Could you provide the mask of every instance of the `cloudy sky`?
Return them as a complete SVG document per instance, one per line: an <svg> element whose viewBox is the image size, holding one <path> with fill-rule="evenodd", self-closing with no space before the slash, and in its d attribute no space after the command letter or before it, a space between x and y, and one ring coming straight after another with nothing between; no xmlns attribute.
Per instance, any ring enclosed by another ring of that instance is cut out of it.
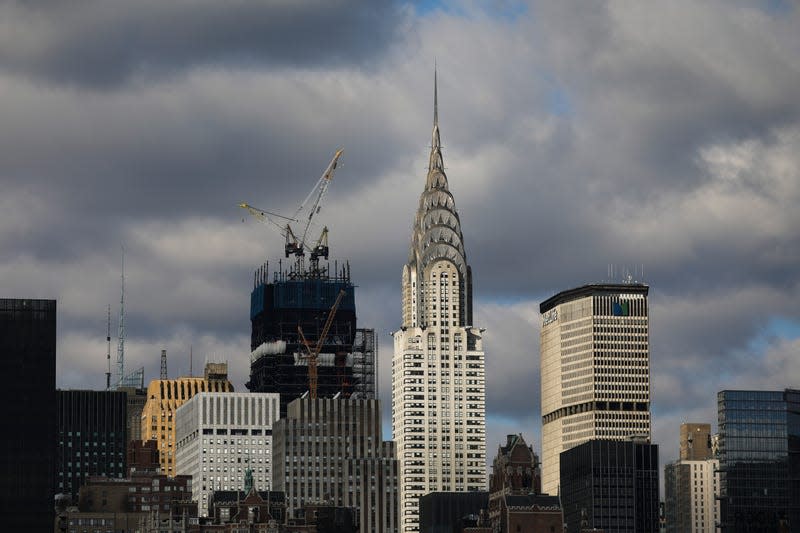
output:
<svg viewBox="0 0 800 533"><path fill-rule="evenodd" d="M197 370L205 359L226 359L236 388L243 391L249 370L249 295L256 266L282 256L282 238L235 207L241 201L280 211L292 210L313 186L337 147L346 150L320 217L329 226L332 257L350 259L361 326L377 328L381 342L381 396L388 414L391 331L400 324L400 279L418 196L423 189L432 117L433 64L438 62L441 130L448 175L461 217L469 261L473 267L477 325L486 327L488 451L491 457L506 432L521 432L539 448L538 303L562 289L608 279L608 264L636 266L650 286L654 440L662 446L662 461L675 458L680 421L716 421L715 393L723 388L800 386L800 15L790 1L524 2L505 0L394 2L343 0L233 0L0 2L0 284L2 296L58 299L58 386L102 389L105 381L106 306L112 304L114 338L119 310L121 243L126 249L126 368L144 366L147 380L158 375L160 349L168 349L170 376L188 373L190 345Z"/></svg>

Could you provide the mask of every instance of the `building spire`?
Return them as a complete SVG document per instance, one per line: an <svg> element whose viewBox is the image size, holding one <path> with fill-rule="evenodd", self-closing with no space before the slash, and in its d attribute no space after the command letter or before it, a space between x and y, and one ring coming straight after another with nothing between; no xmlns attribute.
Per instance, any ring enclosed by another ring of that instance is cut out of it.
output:
<svg viewBox="0 0 800 533"><path fill-rule="evenodd" d="M438 72L435 64L434 79L434 120L431 144L431 151L429 159L429 179L431 171L437 171L443 177L446 188L446 178L444 178L444 168L441 150L440 137L438 122Z"/></svg>

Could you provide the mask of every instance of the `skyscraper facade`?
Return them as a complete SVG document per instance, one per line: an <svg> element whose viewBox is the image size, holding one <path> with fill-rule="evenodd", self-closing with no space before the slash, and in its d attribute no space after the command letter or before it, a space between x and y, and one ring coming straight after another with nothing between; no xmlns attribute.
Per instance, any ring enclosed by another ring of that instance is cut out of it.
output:
<svg viewBox="0 0 800 533"><path fill-rule="evenodd" d="M583 530L598 529L606 533L657 533L659 529L659 466L657 445L633 440L622 441L594 439L563 452L560 459L561 488L560 499L563 506L565 531L569 533L579 533Z"/></svg>
<svg viewBox="0 0 800 533"><path fill-rule="evenodd" d="M11 374L0 389L0 399L5 407L5 424L10 430L5 433L0 446L0 516L4 517L3 527L11 531L41 531L52 530L54 517L53 507L54 489L54 447L56 431L56 390L55 386L56 352L56 304L55 300L0 299L0 353Z"/></svg>
<svg viewBox="0 0 800 533"><path fill-rule="evenodd" d="M398 462L393 441L383 441L379 399L363 399L299 398L289 404L286 417L279 420L273 425L273 488L286 494L287 513L291 516L314 503L325 501L335 506L355 508L359 517L360 533L380 532L393 533L398 532Z"/></svg>
<svg viewBox="0 0 800 533"><path fill-rule="evenodd" d="M206 363L203 377L183 377L176 379L152 380L147 389L147 401L143 409L141 419L142 440L157 440L162 474L175 476L175 448L177 440L175 418L176 410L195 395L201 392L233 392L233 386L227 378L227 363Z"/></svg>
<svg viewBox="0 0 800 533"><path fill-rule="evenodd" d="M719 470L719 460L712 458L701 460L684 459L665 465L665 507L666 533L703 533L720 531Z"/></svg>
<svg viewBox="0 0 800 533"><path fill-rule="evenodd" d="M794 531L800 524L800 390L788 389L784 391L761 391L725 390L718 393L719 458L721 501L721 521L723 533L780 531L782 526L787 531Z"/></svg>
<svg viewBox="0 0 800 533"><path fill-rule="evenodd" d="M79 489L90 476L102 476L112 478L124 478L127 474L127 394L121 391L58 390L56 400L58 432L56 453L57 485L58 492L70 495L73 503L77 504Z"/></svg>
<svg viewBox="0 0 800 533"><path fill-rule="evenodd" d="M472 274L467 261L459 218L444 169L438 121L438 108L435 89L434 104L434 120L427 178L415 218L408 261L402 270L402 327L394 333L394 355L392 365L392 425L401 470L401 531L419 532L419 497L433 491L486 491L485 454L485 385L482 329L472 326Z"/></svg>
<svg viewBox="0 0 800 533"><path fill-rule="evenodd" d="M176 410L176 474L192 476L192 497L198 504L199 516L208 516L210 494L216 490L245 490L247 470L251 472L253 482L259 489L267 490L271 489L272 475L271 462L272 425L278 419L279 394L226 392L222 393L198 393Z"/></svg>
<svg viewBox="0 0 800 533"><path fill-rule="evenodd" d="M540 339L542 438L542 492L557 495L559 488L559 453L592 439L622 440L632 436L642 437L649 441L651 430L650 404L648 286L638 283L592 284L561 292L540 304L542 320Z"/></svg>

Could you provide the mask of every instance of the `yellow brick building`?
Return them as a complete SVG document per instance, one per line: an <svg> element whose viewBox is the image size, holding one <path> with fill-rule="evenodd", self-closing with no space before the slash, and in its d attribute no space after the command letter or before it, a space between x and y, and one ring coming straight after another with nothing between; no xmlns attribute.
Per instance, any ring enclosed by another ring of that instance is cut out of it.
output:
<svg viewBox="0 0 800 533"><path fill-rule="evenodd" d="M200 392L235 392L227 376L227 363L206 363L203 377L181 377L176 379L152 380L147 388L147 400L142 412L141 425L142 440L157 440L161 468L161 472L169 476L175 476L175 444L176 440L175 413L178 407Z"/></svg>

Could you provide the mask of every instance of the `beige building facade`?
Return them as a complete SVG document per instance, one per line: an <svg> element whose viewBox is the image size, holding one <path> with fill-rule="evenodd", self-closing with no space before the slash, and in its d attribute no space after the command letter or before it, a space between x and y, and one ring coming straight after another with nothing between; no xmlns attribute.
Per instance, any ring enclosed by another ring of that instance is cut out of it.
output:
<svg viewBox="0 0 800 533"><path fill-rule="evenodd" d="M141 422L142 440L157 440L161 472L169 476L176 476L175 448L177 440L175 418L177 409L196 394L202 392L235 392L227 376L227 363L206 363L203 377L184 377L173 379L151 381L147 390L147 400L142 411Z"/></svg>
<svg viewBox="0 0 800 533"><path fill-rule="evenodd" d="M721 530L719 525L721 520L719 460L712 458L702 460L681 460L665 465L665 512L667 533L704 533L717 532Z"/></svg>
<svg viewBox="0 0 800 533"><path fill-rule="evenodd" d="M636 283L587 285L559 293L542 303L540 309L542 320L540 338L542 439L542 492L549 494L558 494L560 469L559 454L591 439L626 440L631 437L639 437L649 441L651 432L650 404L648 286Z"/></svg>
<svg viewBox="0 0 800 533"><path fill-rule="evenodd" d="M706 460L712 457L712 448L711 425L706 423L683 423L680 427L680 460Z"/></svg>
<svg viewBox="0 0 800 533"><path fill-rule="evenodd" d="M402 272L402 327L394 333L394 355L392 365L392 428L400 466L400 530L406 533L419 531L419 497L433 491L486 491L485 408L485 384L482 330L472 325L472 276L466 258L459 218L444 169L435 96L433 129L428 174L415 219L408 261Z"/></svg>

